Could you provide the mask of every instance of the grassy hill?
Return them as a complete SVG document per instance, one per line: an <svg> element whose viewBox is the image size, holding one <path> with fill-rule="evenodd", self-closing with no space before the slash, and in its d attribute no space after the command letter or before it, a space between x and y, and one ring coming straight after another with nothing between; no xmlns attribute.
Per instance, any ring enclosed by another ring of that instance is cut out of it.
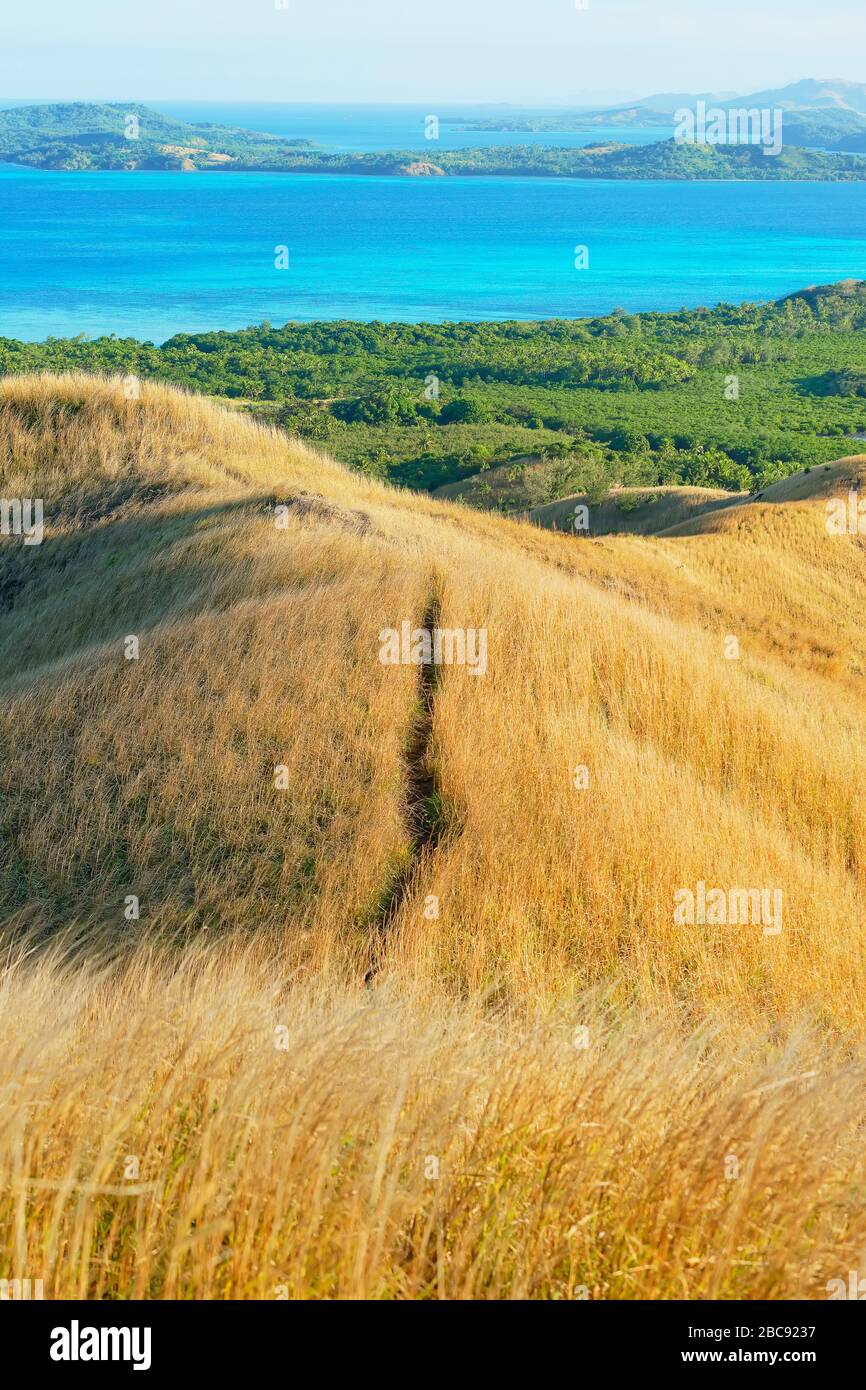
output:
<svg viewBox="0 0 866 1390"><path fill-rule="evenodd" d="M587 507L589 515L585 534L590 537L614 534L658 534L675 525L712 510L741 504L745 499L745 495L712 488L676 486L661 486L648 488L629 487L613 489L604 499L597 499L586 493L579 493L529 509L528 516L536 525L559 532L575 534L575 508Z"/></svg>
<svg viewBox="0 0 866 1390"><path fill-rule="evenodd" d="M743 514L748 527L754 514L755 503L806 502L823 504L825 521L828 498L846 498L850 490L859 491L866 461L866 455L855 455L815 469L808 468L752 494L699 487L667 486L645 488L633 487L615 488L600 500L585 492L527 509L526 518L545 529L588 537L618 534L662 535L669 534L682 535L730 525L732 512L744 507L750 508ZM575 511L580 506L588 510L588 526L575 527ZM467 501L480 505L466 484Z"/></svg>
<svg viewBox="0 0 866 1390"><path fill-rule="evenodd" d="M49 1296L304 1298L826 1297L826 1281L856 1267L866 1238L862 1133L865 818L860 751L866 736L866 563L860 538L826 534L824 490L863 478L863 459L778 484L780 492L698 517L685 533L577 539L388 487L350 472L283 435L160 384L129 400L122 383L80 376L7 378L0 383L1 495L45 499L45 541L0 540L2 922L0 1276L40 1270ZM675 925L674 894L697 883L776 886L784 892L784 929ZM487 631L487 672L382 664L379 633L403 623Z"/></svg>

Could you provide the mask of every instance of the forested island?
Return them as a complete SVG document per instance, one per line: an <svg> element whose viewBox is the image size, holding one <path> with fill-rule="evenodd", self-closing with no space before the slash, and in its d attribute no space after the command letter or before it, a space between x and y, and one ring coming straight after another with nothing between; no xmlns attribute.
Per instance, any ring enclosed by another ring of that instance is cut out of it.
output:
<svg viewBox="0 0 866 1390"><path fill-rule="evenodd" d="M529 145L444 151L324 152L307 141L208 123L192 124L175 120L141 105L71 103L0 110L0 161L48 171L242 171L420 177L481 176L556 177L578 179L866 181L866 156L810 149L788 143L772 158L758 145L679 144L672 139L641 146L608 142L579 148L558 148Z"/></svg>
<svg viewBox="0 0 866 1390"><path fill-rule="evenodd" d="M854 281L802 291L775 302L634 315L620 310L596 319L430 324L332 322L261 324L239 331L178 334L160 346L128 338L52 339L36 344L0 339L0 373L82 370L164 380L228 401L316 444L359 470L412 488L433 489L473 478L473 499L509 510L583 490L676 483L752 491L800 469L864 449L855 436L866 435L866 282Z"/></svg>
<svg viewBox="0 0 866 1390"><path fill-rule="evenodd" d="M185 123L138 103L93 104L76 102L21 107L0 111L0 161L46 170L190 170L278 165L281 158L312 147L310 142L209 123Z"/></svg>

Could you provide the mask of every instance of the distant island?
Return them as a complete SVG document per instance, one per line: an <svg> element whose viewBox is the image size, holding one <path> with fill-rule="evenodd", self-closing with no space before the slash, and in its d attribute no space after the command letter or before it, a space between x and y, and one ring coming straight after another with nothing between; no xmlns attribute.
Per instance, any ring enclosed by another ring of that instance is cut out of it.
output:
<svg viewBox="0 0 866 1390"><path fill-rule="evenodd" d="M208 123L181 122L142 105L70 103L33 106L0 111L0 161L48 171L244 171L420 177L471 176L507 176L626 180L753 180L866 181L866 156L806 148L787 142L779 155L770 158L759 145L680 144L671 139L639 146L609 141L580 148L556 148L528 145L437 152L428 156L409 151L326 153L308 141Z"/></svg>
<svg viewBox="0 0 866 1390"><path fill-rule="evenodd" d="M512 109L501 110L484 117L465 117L460 124L461 130L478 132L549 133L583 131L601 127L614 130L617 126L673 132L676 111L702 102L726 110L778 109L783 113L785 144L839 153L866 152L866 85L834 79L822 81L807 79L784 87L739 96L729 93L668 93L652 95L636 103L605 108L547 111Z"/></svg>
<svg viewBox="0 0 866 1390"><path fill-rule="evenodd" d="M191 173L201 169L279 167L283 158L314 147L312 142L208 123L182 122L138 103L99 104L78 102L28 106L0 111L0 162L13 163L40 169L59 171L100 170L171 170Z"/></svg>

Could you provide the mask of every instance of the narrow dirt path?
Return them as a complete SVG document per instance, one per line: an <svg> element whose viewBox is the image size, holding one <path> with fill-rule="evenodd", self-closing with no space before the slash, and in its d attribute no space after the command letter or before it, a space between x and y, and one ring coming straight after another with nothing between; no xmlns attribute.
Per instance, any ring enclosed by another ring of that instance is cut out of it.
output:
<svg viewBox="0 0 866 1390"><path fill-rule="evenodd" d="M405 824L409 839L406 863L389 886L372 926L375 937L372 961L365 975L365 983L370 985L381 968L392 923L412 889L424 860L437 847L444 829L437 778L431 755L435 694L439 675L437 666L432 662L418 666L418 708L405 758ZM439 623L440 604L435 592L429 601L420 625L432 633Z"/></svg>

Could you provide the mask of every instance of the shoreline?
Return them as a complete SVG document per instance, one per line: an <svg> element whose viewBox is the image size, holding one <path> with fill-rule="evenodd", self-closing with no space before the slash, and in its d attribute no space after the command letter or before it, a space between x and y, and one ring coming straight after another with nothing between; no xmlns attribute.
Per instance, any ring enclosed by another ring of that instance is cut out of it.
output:
<svg viewBox="0 0 866 1390"><path fill-rule="evenodd" d="M109 175L121 178L156 176L183 178L232 175L243 176L253 175L279 177L349 179L367 182L375 180L417 184L478 181L487 182L494 180L531 182L658 185L679 184L721 185L740 184L770 186L866 184L866 169L861 177L839 178L800 177L796 178L757 178L729 177L699 178L683 176L655 177L641 177L586 174L557 174L546 171L537 173L497 171L447 172L437 175L373 171L352 171L341 169L319 169L315 170L232 168L224 165L206 169L53 169L0 160L0 173L13 170L35 175L88 177Z"/></svg>

